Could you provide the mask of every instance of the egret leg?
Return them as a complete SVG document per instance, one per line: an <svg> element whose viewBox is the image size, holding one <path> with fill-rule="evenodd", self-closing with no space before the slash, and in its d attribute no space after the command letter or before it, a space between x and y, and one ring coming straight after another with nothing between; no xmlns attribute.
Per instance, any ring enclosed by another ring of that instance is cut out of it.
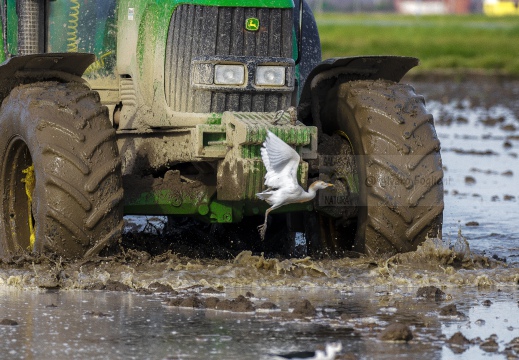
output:
<svg viewBox="0 0 519 360"><path fill-rule="evenodd" d="M264 224L258 226L258 230L260 234L261 239L264 240L265 234L266 233L268 216L271 210L273 210L273 208L270 208L266 210Z"/></svg>

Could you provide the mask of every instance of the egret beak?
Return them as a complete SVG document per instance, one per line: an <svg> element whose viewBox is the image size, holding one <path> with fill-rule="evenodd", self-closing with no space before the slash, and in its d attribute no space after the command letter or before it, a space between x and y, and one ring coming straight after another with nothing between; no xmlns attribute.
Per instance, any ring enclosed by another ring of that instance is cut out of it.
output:
<svg viewBox="0 0 519 360"><path fill-rule="evenodd" d="M326 183L327 187L334 187L334 184L328 183Z"/></svg>

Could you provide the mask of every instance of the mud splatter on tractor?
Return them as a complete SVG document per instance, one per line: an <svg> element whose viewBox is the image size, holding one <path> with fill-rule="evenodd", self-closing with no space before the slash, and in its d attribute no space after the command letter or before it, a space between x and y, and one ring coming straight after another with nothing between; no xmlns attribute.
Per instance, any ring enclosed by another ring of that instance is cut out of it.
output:
<svg viewBox="0 0 519 360"><path fill-rule="evenodd" d="M259 152L268 129L295 148L302 157L297 177L303 186L318 177L336 185L310 203L287 206L280 210L278 231L305 233L310 253L339 253L351 249L372 254L411 251L428 237L440 236L443 206L442 166L432 117L425 111L424 100L409 86L398 83L403 75L418 62L415 58L382 56L339 58L321 61L319 36L313 16L305 1L279 0L159 0L93 0L4 0L0 2L2 26L0 81L0 150L2 205L0 220L0 252L5 253L28 248L37 251L48 251L67 257L81 257L97 253L121 235L124 214L152 214L192 216L216 223L235 223L264 212L267 207L254 196L262 189L265 170ZM26 192L27 168L34 174L35 184ZM289 113L278 113L291 107L297 108L297 122L291 121Z"/></svg>

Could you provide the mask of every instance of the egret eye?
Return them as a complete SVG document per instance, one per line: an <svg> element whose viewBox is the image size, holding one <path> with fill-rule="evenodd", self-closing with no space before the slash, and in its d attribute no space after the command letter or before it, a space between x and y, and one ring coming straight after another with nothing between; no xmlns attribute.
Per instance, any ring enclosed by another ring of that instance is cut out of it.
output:
<svg viewBox="0 0 519 360"><path fill-rule="evenodd" d="M265 86L265 85L269 86L281 86L285 85L285 77L286 79L285 71L286 73L285 67L281 66L258 66L256 72L256 77L255 81L256 85Z"/></svg>

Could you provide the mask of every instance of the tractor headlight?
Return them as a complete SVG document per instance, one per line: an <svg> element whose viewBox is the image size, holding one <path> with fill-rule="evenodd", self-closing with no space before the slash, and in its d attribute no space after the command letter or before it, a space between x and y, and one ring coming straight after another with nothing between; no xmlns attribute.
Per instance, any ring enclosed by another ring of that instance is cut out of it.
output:
<svg viewBox="0 0 519 360"><path fill-rule="evenodd" d="M215 65L215 74L214 83L218 85L243 85L245 78L245 67L242 65Z"/></svg>
<svg viewBox="0 0 519 360"><path fill-rule="evenodd" d="M255 82L256 85L265 86L265 85L272 86L281 86L285 85L285 71L286 71L284 66L257 66Z"/></svg>
<svg viewBox="0 0 519 360"><path fill-rule="evenodd" d="M255 92L268 93L291 93L294 89L295 62L292 58L270 57L264 57L224 55L209 55L207 56L197 56L192 59L191 63L190 80L192 88L198 90L212 91L216 93L222 92L231 93L251 93Z"/></svg>

